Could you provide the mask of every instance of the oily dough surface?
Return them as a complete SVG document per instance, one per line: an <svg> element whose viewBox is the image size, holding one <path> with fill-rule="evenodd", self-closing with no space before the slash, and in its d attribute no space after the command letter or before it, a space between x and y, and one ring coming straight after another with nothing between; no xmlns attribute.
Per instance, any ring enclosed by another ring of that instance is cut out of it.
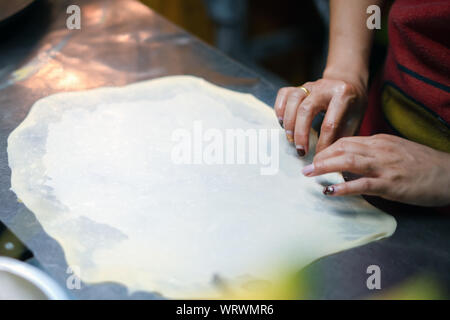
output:
<svg viewBox="0 0 450 320"><path fill-rule="evenodd" d="M100 88L88 91L61 93L46 97L36 102L26 118L8 137L8 159L12 172L11 185L18 198L34 213L46 232L61 244L69 266L76 266L84 282L113 281L123 283L131 290L156 291L169 298L207 296L217 292L217 282L236 285L255 280L271 281L285 270L298 269L320 257L389 236L397 226L394 218L374 208L360 197L333 198L322 195L323 184L343 180L339 174L330 174L317 179L303 177L301 170L312 158L299 159L293 146L287 142L272 109L251 95L224 89L198 78L187 76L173 76L138 83L119 88ZM173 140L172 133L181 127L190 131L199 119L203 129L278 129L279 169L276 174L262 176L259 164L176 164L171 157L173 148L179 143Z"/></svg>

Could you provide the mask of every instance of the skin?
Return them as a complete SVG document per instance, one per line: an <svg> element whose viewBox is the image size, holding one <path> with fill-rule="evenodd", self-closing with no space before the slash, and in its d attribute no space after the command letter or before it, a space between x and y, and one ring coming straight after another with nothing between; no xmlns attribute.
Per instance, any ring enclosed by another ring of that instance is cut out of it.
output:
<svg viewBox="0 0 450 320"><path fill-rule="evenodd" d="M287 139L295 145L299 156L303 156L309 152L309 134L314 117L321 111L325 113L313 163L302 170L304 174L310 177L332 172L349 172L360 175L359 179L325 188L324 193L330 196L337 196L358 194L375 195L388 199L416 205L431 206L442 206L450 204L450 154L438 151L423 145L390 135L375 135L371 137L347 137L354 135L360 125L367 101L368 64L373 36L373 32L366 27L366 9L369 5L376 4L382 7L383 1L369 0L330 0L330 41L327 65L321 79L303 84L310 94L299 88L293 87L281 88L278 93L274 108L281 125L285 127Z"/></svg>
<svg viewBox="0 0 450 320"><path fill-rule="evenodd" d="M442 152L414 142L393 135L380 134L368 137L348 137L340 139L314 157L313 164L304 168L303 172L306 176L311 177L327 173L347 171L360 175L361 178L332 186L329 195L334 196L361 194L380 196L387 199L415 205L430 206L443 206L449 204L450 194L450 181L449 177L450 167L450 157L448 153Z"/></svg>

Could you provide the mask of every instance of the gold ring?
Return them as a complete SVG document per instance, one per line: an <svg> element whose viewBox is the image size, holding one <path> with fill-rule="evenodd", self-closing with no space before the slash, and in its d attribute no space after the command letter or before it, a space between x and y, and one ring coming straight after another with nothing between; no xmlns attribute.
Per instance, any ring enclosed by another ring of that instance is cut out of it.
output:
<svg viewBox="0 0 450 320"><path fill-rule="evenodd" d="M310 91L306 88L304 86L300 86L297 88L299 88L305 92L306 96L309 96L310 95Z"/></svg>

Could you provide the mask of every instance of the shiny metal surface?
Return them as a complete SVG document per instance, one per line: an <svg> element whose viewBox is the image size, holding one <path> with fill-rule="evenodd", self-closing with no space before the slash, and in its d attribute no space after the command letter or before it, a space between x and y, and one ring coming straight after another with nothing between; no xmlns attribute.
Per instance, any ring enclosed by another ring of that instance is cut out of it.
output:
<svg viewBox="0 0 450 320"><path fill-rule="evenodd" d="M0 218L33 252L43 267L63 286L70 275L67 271L68 266L59 244L47 235L33 215L15 196L10 190L10 172L7 161L6 146L8 135L25 117L33 103L41 98L57 92L81 90L103 86L119 86L134 82L168 75L187 74L202 77L218 85L253 94L271 106L278 87L163 19L136 0L93 0L77 1L81 6L82 19L81 30L67 30L66 25L66 8L72 1L50 0L41 0L35 3L32 14L22 16L7 28L0 29L0 144ZM152 299L160 296L146 292L128 292L124 286L116 283L88 284L83 283L80 290L75 289L70 292L77 298L115 298Z"/></svg>
<svg viewBox="0 0 450 320"><path fill-rule="evenodd" d="M136 0L90 0L76 1L81 5L82 17L81 30L67 30L65 26L66 8L72 2L59 0L41 0L35 3L32 14L0 31L0 218L33 252L41 264L61 286L65 285L67 278L71 275L59 244L47 235L33 215L23 204L19 203L10 188L10 172L7 161L6 146L8 135L24 118L35 101L56 92L81 90L103 86L119 86L138 81L167 75L186 74L202 77L215 84L239 91L250 93L272 106L278 89L284 83L270 83L254 72L239 64L163 19ZM432 214L429 209L413 210L389 206L387 211L393 211L398 221L398 229L392 238L374 243L325 258L314 264L324 281L311 296L317 298L350 298L361 297L372 293L366 287L366 269L369 264L379 264L383 270L382 287L387 288L417 273L430 272L436 275L445 288L450 288L450 219ZM75 297L85 299L147 299L160 298L159 294L147 292L130 292L122 285L117 283L83 284L80 289L70 291Z"/></svg>

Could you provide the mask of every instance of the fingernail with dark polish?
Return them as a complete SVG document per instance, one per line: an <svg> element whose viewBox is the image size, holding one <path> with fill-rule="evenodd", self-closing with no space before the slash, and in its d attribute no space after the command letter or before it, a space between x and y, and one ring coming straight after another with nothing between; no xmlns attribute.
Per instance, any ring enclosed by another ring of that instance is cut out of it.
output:
<svg viewBox="0 0 450 320"><path fill-rule="evenodd" d="M283 118L280 117L278 118L280 126L283 128L284 128L283 123Z"/></svg>
<svg viewBox="0 0 450 320"><path fill-rule="evenodd" d="M305 151L304 147L300 145L296 145L296 149L299 156L301 157L305 156Z"/></svg>
<svg viewBox="0 0 450 320"><path fill-rule="evenodd" d="M333 186L328 186L324 188L323 193L325 195L330 195L334 193L335 191L335 187Z"/></svg>

